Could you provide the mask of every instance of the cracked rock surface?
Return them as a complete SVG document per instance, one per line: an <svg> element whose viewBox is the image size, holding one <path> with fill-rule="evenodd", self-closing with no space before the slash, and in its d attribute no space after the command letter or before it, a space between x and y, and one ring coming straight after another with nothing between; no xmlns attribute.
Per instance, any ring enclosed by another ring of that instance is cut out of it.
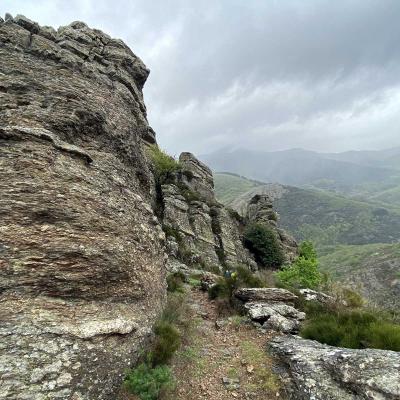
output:
<svg viewBox="0 0 400 400"><path fill-rule="evenodd" d="M270 352L278 357L287 371L286 377L287 383L291 388L292 398L302 400L359 400L363 399L380 400L394 400L400 398L400 353L391 351L367 349L363 350L356 350L333 347L291 335L273 338L269 345Z"/></svg>
<svg viewBox="0 0 400 400"><path fill-rule="evenodd" d="M58 28L42 27L22 16L0 21L0 399L89 399L115 399L125 369L134 362L146 341L165 297L164 235L151 208L153 181L143 149L145 142L155 142L154 133L147 121L142 89L149 72L143 63L123 42L79 22Z"/></svg>

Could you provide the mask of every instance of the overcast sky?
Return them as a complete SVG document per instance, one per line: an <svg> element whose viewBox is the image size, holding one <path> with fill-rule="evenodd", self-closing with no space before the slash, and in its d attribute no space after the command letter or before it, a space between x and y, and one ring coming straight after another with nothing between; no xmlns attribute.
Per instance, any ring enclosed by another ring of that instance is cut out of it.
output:
<svg viewBox="0 0 400 400"><path fill-rule="evenodd" d="M355 149L378 149L400 145L400 0L156 0L0 0L0 12L20 13L44 25L65 25L75 20L84 20L89 26L101 29L112 36L123 39L151 70L144 92L150 125L156 130L159 144L173 155L185 150L199 154L211 152L219 148L246 148L271 151L297 147L328 152Z"/></svg>

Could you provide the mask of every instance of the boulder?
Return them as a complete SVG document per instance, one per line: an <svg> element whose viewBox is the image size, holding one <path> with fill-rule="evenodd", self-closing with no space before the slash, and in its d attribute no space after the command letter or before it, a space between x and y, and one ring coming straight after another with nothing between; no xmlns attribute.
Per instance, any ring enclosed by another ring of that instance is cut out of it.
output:
<svg viewBox="0 0 400 400"><path fill-rule="evenodd" d="M281 376L286 380L285 385L291 392L291 398L302 400L356 400L360 399L393 400L400 398L400 353L391 351L377 350L370 349L356 350L333 347L295 336L281 336L273 339L269 344L270 352L280 360L286 372Z"/></svg>
<svg viewBox="0 0 400 400"><path fill-rule="evenodd" d="M289 305L281 303L255 303L249 302L244 305L244 307L251 320L260 323L265 328L269 330L273 330L285 333L295 333L299 330L301 321L305 320L305 313L301 312Z"/></svg>
<svg viewBox="0 0 400 400"><path fill-rule="evenodd" d="M297 296L291 292L285 289L277 288L242 288L235 291L234 296L238 299L244 302L256 302L279 303L291 303L298 298Z"/></svg>
<svg viewBox="0 0 400 400"><path fill-rule="evenodd" d="M303 295L305 300L308 301L313 301L318 302L322 304L333 304L335 301L334 297L333 297L322 292L320 292L310 289L300 289L299 292Z"/></svg>

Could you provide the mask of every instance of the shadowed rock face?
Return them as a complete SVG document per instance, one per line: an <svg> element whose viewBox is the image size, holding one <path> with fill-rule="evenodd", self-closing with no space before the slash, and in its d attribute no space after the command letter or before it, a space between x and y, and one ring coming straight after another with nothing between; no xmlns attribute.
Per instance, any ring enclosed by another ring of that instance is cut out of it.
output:
<svg viewBox="0 0 400 400"><path fill-rule="evenodd" d="M164 235L150 207L153 183L143 151L143 141L154 142L154 133L148 125L141 90L149 72L141 61L125 44L79 22L57 29L41 27L22 16L0 22L0 362L0 399L114 399L124 371L136 358L148 336L165 297L164 254Z"/></svg>

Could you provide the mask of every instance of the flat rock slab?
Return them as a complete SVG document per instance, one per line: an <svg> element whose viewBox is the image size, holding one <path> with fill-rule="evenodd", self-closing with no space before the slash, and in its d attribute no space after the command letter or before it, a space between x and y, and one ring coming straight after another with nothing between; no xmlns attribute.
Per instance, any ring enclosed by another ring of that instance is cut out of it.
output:
<svg viewBox="0 0 400 400"><path fill-rule="evenodd" d="M246 302L259 302L261 301L271 303L269 302L282 303L291 303L298 298L297 296L291 292L285 289L277 288L242 288L235 291L234 296L240 300Z"/></svg>
<svg viewBox="0 0 400 400"><path fill-rule="evenodd" d="M287 369L289 382L293 393L293 398L301 400L327 400L386 399L391 400L400 399L400 353L391 351L368 349L358 350L338 348L322 344L315 341L306 340L296 336L281 336L272 340L269 344L270 351L280 359Z"/></svg>

